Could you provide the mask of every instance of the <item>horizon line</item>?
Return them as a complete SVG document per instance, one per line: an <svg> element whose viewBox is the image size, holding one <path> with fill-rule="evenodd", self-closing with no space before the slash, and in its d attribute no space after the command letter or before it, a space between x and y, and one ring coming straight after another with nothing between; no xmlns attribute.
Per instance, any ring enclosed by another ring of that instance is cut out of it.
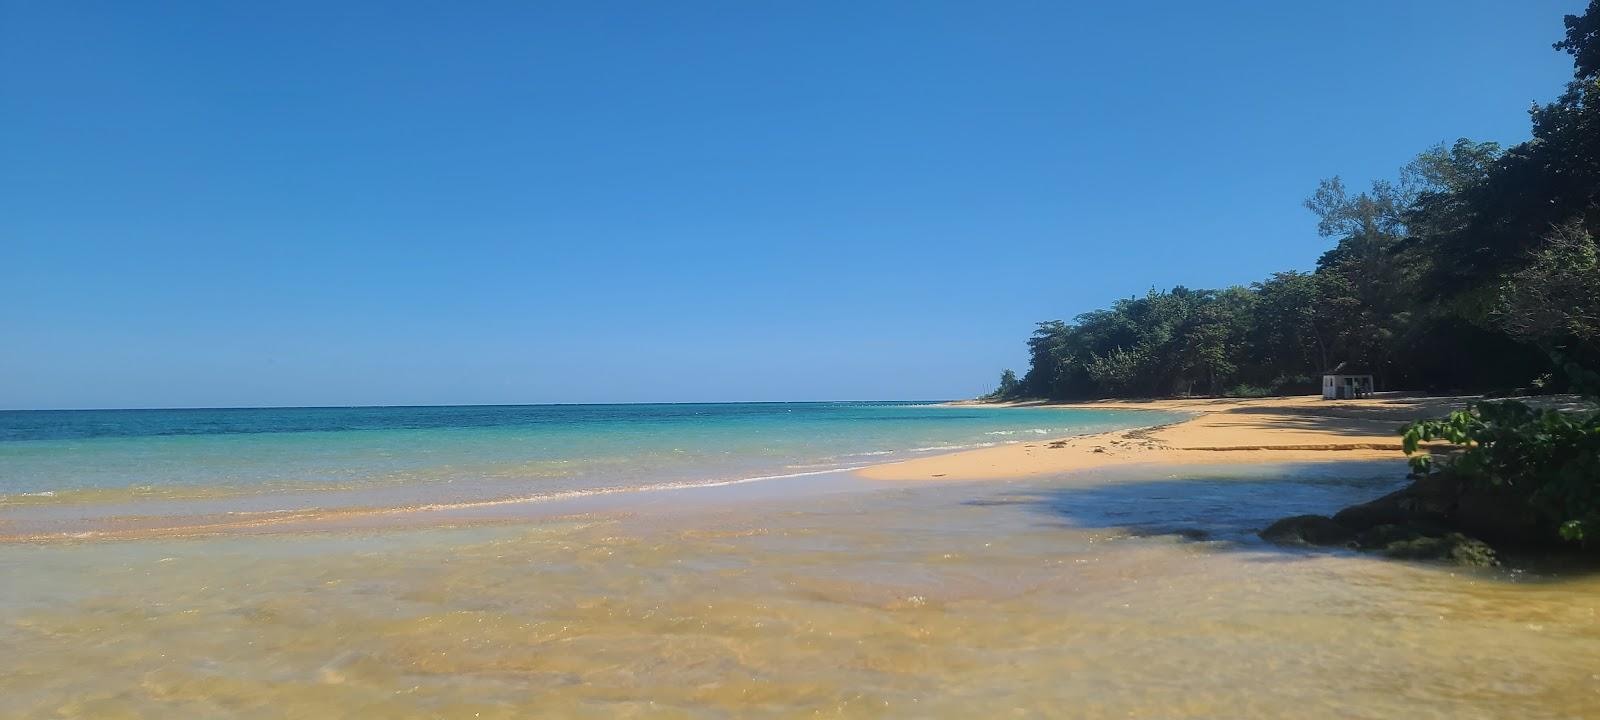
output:
<svg viewBox="0 0 1600 720"><path fill-rule="evenodd" d="M865 403L945 403L957 400L953 398L940 399L855 399L747 401L743 400L715 401L637 401L603 402L479 403L340 405L295 405L116 407L48 408L0 408L0 413L15 412L81 412L219 410L297 410L406 408L468 408L595 406L676 405L765 404Z"/></svg>

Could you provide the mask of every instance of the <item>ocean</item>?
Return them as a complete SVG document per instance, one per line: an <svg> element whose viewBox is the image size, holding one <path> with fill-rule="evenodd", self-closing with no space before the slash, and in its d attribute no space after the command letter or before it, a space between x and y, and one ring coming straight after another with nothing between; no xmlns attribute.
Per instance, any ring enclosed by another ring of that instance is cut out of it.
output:
<svg viewBox="0 0 1600 720"><path fill-rule="evenodd" d="M74 516L93 520L99 506L109 515L219 513L521 501L807 477L925 454L1170 422L1180 417L1169 413L1058 408L1005 408L906 402L759 403L25 411L0 411L0 521Z"/></svg>

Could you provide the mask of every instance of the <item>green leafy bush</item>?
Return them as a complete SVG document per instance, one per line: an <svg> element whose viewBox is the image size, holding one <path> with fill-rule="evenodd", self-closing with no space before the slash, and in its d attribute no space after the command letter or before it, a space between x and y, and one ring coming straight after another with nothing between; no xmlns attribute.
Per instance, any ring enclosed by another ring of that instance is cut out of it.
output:
<svg viewBox="0 0 1600 720"><path fill-rule="evenodd" d="M1507 488L1550 521L1562 538L1579 542L1600 537L1600 413L1583 414L1532 408L1518 401L1476 402L1466 410L1453 413L1448 418L1413 422L1402 430L1404 449L1414 469L1424 474L1435 470L1431 455L1418 453L1423 442L1442 440L1465 449L1438 464L1468 481Z"/></svg>

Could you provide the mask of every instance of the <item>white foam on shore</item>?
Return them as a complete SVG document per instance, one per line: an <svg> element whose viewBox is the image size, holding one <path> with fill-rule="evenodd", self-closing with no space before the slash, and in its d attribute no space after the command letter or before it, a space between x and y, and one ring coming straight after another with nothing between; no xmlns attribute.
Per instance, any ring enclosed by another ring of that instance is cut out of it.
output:
<svg viewBox="0 0 1600 720"><path fill-rule="evenodd" d="M869 463L818 470L757 476L720 480L698 481L678 481L626 486L609 486L518 497L428 504L389 509L381 512L394 513L458 510L524 504L531 504L598 496L640 492L656 492L712 488L738 485L775 480L849 472L872 466Z"/></svg>
<svg viewBox="0 0 1600 720"><path fill-rule="evenodd" d="M982 443L978 443L959 445L946 445L911 448L906 451L918 453L944 451L951 451L971 449L993 447L1002 444L1010 444L1010 442L1005 443L999 442L986 442Z"/></svg>

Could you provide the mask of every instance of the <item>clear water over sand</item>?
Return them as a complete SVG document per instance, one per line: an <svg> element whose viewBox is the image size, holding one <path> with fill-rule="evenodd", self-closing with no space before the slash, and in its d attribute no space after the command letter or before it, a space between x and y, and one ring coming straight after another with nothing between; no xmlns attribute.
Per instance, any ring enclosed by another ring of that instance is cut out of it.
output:
<svg viewBox="0 0 1600 720"><path fill-rule="evenodd" d="M952 450L1171 422L1182 414L1058 408L1027 409L843 402L626 405L315 408L192 410L0 412L0 539L287 521L321 513L510 501L537 502L579 496L793 477Z"/></svg>
<svg viewBox="0 0 1600 720"><path fill-rule="evenodd" d="M0 716L39 717L1033 717L1593 717L1600 708L1600 583L1593 576L1457 570L1336 553L1287 552L1254 542L1251 532L1279 515L1333 509L1395 486L1399 464L1330 463L1295 467L1124 468L1045 480L952 485L874 485L840 478L802 493L796 483L688 491L666 506L558 520L405 530L0 546Z"/></svg>

